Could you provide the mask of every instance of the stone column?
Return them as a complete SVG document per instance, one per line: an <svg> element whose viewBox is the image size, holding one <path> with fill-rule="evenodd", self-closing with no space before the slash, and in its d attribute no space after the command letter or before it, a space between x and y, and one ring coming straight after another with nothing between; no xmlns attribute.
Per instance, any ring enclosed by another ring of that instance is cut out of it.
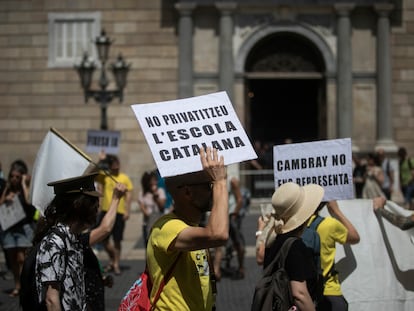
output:
<svg viewBox="0 0 414 311"><path fill-rule="evenodd" d="M396 152L397 148L393 140L392 113L391 91L392 87L391 59L390 48L390 27L389 14L393 8L393 4L375 4L375 9L378 15L377 24L376 65L377 63L377 83L376 87L377 97L377 147L380 147L389 152Z"/></svg>
<svg viewBox="0 0 414 311"><path fill-rule="evenodd" d="M354 7L354 4L343 3L341 4L336 4L335 7L338 16L337 19L337 83L336 87L337 97L337 137L340 138L352 137L353 114L352 87L352 65L351 32L351 28L350 13Z"/></svg>
<svg viewBox="0 0 414 311"><path fill-rule="evenodd" d="M236 2L222 2L216 3L216 7L220 12L220 30L219 53L219 89L222 91L226 91L230 99L233 100L234 76L233 42L233 36L234 26L233 13L237 6Z"/></svg>
<svg viewBox="0 0 414 311"><path fill-rule="evenodd" d="M175 4L175 7L179 13L178 30L178 97L181 98L192 97L194 92L193 87L193 26L192 13L196 6L194 2L180 2Z"/></svg>

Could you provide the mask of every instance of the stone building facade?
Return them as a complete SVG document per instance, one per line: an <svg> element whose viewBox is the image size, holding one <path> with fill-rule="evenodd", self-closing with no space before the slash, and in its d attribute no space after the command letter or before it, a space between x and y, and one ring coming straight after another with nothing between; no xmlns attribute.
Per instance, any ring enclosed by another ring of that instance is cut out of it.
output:
<svg viewBox="0 0 414 311"><path fill-rule="evenodd" d="M414 77L414 0L392 1L305 1L244 0L234 1L174 1L160 0L58 1L34 0L9 1L0 2L0 139L2 150L0 157L5 173L13 159L22 158L32 165L41 142L50 127L54 127L78 147L84 148L87 129L99 129L100 106L91 99L85 104L78 76L72 63L57 64L52 40L65 40L58 36L52 37L54 16L60 16L64 22L73 17L81 18L83 14L94 21L96 36L101 28L114 40L110 48L109 62L121 53L131 65L122 105L115 98L108 107L108 129L121 131L120 159L122 168L132 176L137 187L142 172L156 166L130 105L182 98L223 90L227 91L241 120L252 140L268 141L275 144L288 137L298 141L351 137L355 151L365 153L382 146L393 156L400 145L406 147L410 155L414 155L413 81ZM111 80L108 89L116 87ZM99 81L95 75L94 88Z"/></svg>

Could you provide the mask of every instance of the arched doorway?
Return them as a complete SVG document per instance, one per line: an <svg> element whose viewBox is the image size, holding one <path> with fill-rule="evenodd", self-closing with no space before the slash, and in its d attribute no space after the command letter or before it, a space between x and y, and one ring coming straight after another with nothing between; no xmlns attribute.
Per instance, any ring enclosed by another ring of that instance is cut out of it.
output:
<svg viewBox="0 0 414 311"><path fill-rule="evenodd" d="M253 141L267 142L272 145L283 143L286 138L290 138L295 142L311 141L326 138L326 79L325 74L326 70L323 56L316 46L307 38L296 33L284 31L271 34L263 38L254 45L247 55L244 67L244 71L246 95L246 115L249 132Z"/></svg>

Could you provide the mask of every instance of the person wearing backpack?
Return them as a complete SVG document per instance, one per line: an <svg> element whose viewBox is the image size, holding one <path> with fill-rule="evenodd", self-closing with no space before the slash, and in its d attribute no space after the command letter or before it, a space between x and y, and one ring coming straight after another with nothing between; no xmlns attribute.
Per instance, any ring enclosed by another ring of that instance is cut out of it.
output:
<svg viewBox="0 0 414 311"><path fill-rule="evenodd" d="M36 288L31 289L37 292L38 300L43 306L43 310L50 310L83 311L87 310L84 274L83 251L83 246L79 238L80 234L95 225L99 203L99 192L95 191L94 180L97 173L62 180L49 183L48 186L54 187L55 196L44 212L45 221L38 224L33 242L40 245L36 257L35 273L36 277Z"/></svg>
<svg viewBox="0 0 414 311"><path fill-rule="evenodd" d="M213 264L210 259L208 249L224 245L229 237L227 170L224 164L224 156L219 156L216 148L207 147L199 149L202 170L200 171L165 177L166 185L174 200L174 211L160 217L152 227L147 247L146 262L150 279L153 285L150 295L151 302L157 300L153 310L186 310L209 311L214 310L216 288L215 284ZM204 227L199 226L202 215L208 211L212 211ZM157 291L163 283L162 291L158 296ZM168 271L173 271L167 275L168 282L164 282ZM170 270L174 264L174 270Z"/></svg>
<svg viewBox="0 0 414 311"><path fill-rule="evenodd" d="M314 216L308 221L312 222L318 215L321 209L326 205L331 216L332 217L325 217L320 223L316 229L320 238L320 249L321 267L325 283L324 284L324 298L320 304L318 304L318 311L344 311L348 310L348 304L342 292L338 274L335 269L336 244L355 244L359 243L360 239L359 233L353 225L342 212L339 207L337 201L333 200L319 206Z"/></svg>
<svg viewBox="0 0 414 311"><path fill-rule="evenodd" d="M86 299L88 307L88 311L105 311L105 286L112 287L113 283L113 279L112 276L102 274L103 270L99 261L92 249L93 246L102 241L111 233L116 220L116 212L120 201L127 191L126 185L121 183L117 183L114 188L109 209L98 226L94 227L92 230L88 230L80 235L79 239L82 243L84 250L84 257L85 283Z"/></svg>
<svg viewBox="0 0 414 311"><path fill-rule="evenodd" d="M257 255L256 259L259 264L263 264L264 272L272 262L284 248L285 243L292 237L295 239L288 250L284 264L284 268L287 273L292 299L287 306L285 301L276 302L274 300L270 306L263 304L264 300L260 296L255 294L260 290L257 286L252 304L251 311L266 310L270 310L275 307L275 304L281 304L293 310L296 308L302 311L315 311L314 297L314 289L316 284L317 272L310 250L306 247L301 238L302 233L306 225L307 220L312 216L323 198L324 193L324 189L318 185L312 184L301 186L295 183L289 182L278 187L272 197L272 209L258 221L259 227L256 233L257 239ZM287 301L290 297L283 297ZM274 273L277 271L275 267Z"/></svg>
<svg viewBox="0 0 414 311"><path fill-rule="evenodd" d="M224 254L228 255L227 251L232 253L234 248L237 254L237 259L238 267L232 274L232 278L236 280L243 279L245 275L244 261L245 253L245 243L241 228L241 210L243 206L243 200L240 183L239 179L235 176L228 176L228 187L229 191L228 195L229 201L229 235L230 239L225 247L216 247L214 254L214 268L217 280L220 281L221 277L221 263ZM228 261L226 268L230 268L230 261ZM227 249L230 242L231 244L230 250Z"/></svg>

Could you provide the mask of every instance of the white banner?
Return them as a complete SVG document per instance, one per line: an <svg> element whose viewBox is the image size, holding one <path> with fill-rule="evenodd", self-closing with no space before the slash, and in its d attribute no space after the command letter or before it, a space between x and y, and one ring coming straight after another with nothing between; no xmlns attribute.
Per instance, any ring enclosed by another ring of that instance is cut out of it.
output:
<svg viewBox="0 0 414 311"><path fill-rule="evenodd" d="M360 236L360 243L353 245L343 246L337 243L336 263L335 267L339 272L339 276L342 282L342 291L349 304L349 310L356 311L374 310L379 311L409 311L414 310L414 246L412 242L414 234L414 228L404 231L393 225L382 217L377 218L373 211L372 200L364 199L338 201L341 210L356 228ZM408 211L387 202L386 208L399 214L406 215L411 215L413 211ZM325 216L329 215L325 207L321 214Z"/></svg>
<svg viewBox="0 0 414 311"><path fill-rule="evenodd" d="M82 175L85 170L88 166L90 162L64 140L53 132L49 131L43 141L38 151L33 167L31 183L31 203L43 214L43 213L47 206L54 197L54 192L53 187L47 186L47 183L63 179Z"/></svg>
<svg viewBox="0 0 414 311"><path fill-rule="evenodd" d="M325 201L343 199L350 199L354 198L354 191L352 175L352 153L351 138L339 139L301 143L278 145L274 146L273 154L274 160L274 170L275 186L276 190L281 184L288 182L294 182L302 186L311 183L318 184L324 188L325 192L323 200Z"/></svg>
<svg viewBox="0 0 414 311"><path fill-rule="evenodd" d="M158 168L162 177L171 176L201 170L202 168L199 158L199 148L213 146L218 149L219 155L224 155L225 165L258 158L235 112L225 91L211 94L178 100L146 104L137 104L131 106L141 127Z"/></svg>

